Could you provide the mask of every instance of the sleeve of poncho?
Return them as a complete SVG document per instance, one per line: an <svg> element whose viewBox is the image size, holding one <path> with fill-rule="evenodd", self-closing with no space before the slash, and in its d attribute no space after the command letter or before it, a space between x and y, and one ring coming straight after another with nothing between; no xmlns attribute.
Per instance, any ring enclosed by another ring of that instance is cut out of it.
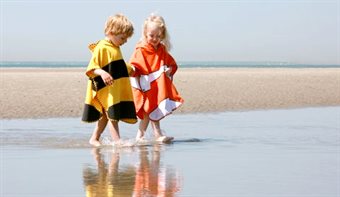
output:
<svg viewBox="0 0 340 197"><path fill-rule="evenodd" d="M92 57L89 63L86 71L86 75L91 78L94 78L96 75L92 72L96 69L102 69L100 68L104 65L101 65L102 59L103 58L102 55L106 52L102 51L102 48L96 47L92 52Z"/></svg>
<svg viewBox="0 0 340 197"><path fill-rule="evenodd" d="M176 72L178 68L177 64L173 57L168 53L166 55L166 60L165 58L166 65L171 67L171 76L173 76Z"/></svg>

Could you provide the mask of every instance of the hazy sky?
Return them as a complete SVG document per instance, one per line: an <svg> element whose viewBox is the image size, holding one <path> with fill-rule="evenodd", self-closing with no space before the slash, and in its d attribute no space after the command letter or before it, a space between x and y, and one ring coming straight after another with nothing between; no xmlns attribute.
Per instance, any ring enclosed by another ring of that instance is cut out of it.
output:
<svg viewBox="0 0 340 197"><path fill-rule="evenodd" d="M278 61L298 63L331 64L340 64L340 0L269 0L181 1L143 1L85 0L1 0L1 41L1 61L88 61L91 55L87 48L88 44L104 38L103 27L107 17L116 13L123 13L134 23L135 33L121 49L126 60L128 60L141 34L142 23L151 12L156 12L165 18L169 31L173 48L171 52L177 61Z"/></svg>

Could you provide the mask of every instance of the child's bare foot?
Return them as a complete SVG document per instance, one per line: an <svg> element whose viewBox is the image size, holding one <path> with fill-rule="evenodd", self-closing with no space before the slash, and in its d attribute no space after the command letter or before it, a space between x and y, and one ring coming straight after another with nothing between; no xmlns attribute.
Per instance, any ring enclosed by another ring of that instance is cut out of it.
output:
<svg viewBox="0 0 340 197"><path fill-rule="evenodd" d="M142 145L148 143L148 141L143 137L139 138L136 138L135 144L136 143L138 145Z"/></svg>
<svg viewBox="0 0 340 197"><path fill-rule="evenodd" d="M143 132L139 130L138 131L135 139L136 141L137 142L141 140L144 140L144 132Z"/></svg>
<svg viewBox="0 0 340 197"><path fill-rule="evenodd" d="M98 140L90 139L89 142L92 146L98 147L102 145L101 144Z"/></svg>
<svg viewBox="0 0 340 197"><path fill-rule="evenodd" d="M170 143L174 138L175 137L167 136L162 136L160 137L159 137L155 140L158 142L166 143Z"/></svg>
<svg viewBox="0 0 340 197"><path fill-rule="evenodd" d="M113 146L120 147L118 146L123 146L124 144L124 142L120 140L113 140L111 144Z"/></svg>

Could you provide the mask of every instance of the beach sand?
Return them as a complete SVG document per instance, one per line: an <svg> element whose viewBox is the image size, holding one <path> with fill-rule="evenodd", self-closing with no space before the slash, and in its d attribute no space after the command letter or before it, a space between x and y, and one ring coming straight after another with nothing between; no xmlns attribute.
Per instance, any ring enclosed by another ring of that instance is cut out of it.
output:
<svg viewBox="0 0 340 197"><path fill-rule="evenodd" d="M303 68L299 69L289 68L180 68L175 76L174 82L185 103L175 113L217 112L222 111L240 111L260 109L271 109L328 106L340 106L340 68ZM80 117L81 118L84 102L87 79L82 68L1 68L0 83L0 94L0 119L23 118Z"/></svg>

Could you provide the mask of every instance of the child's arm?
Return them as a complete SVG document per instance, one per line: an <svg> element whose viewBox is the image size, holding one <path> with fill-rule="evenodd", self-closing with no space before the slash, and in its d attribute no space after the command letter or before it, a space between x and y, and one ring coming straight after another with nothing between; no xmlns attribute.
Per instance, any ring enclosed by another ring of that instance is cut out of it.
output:
<svg viewBox="0 0 340 197"><path fill-rule="evenodd" d="M93 72L89 74L94 74L100 76L101 76L102 79L106 85L112 85L114 81L111 75L107 72L101 69L95 69L89 72Z"/></svg>

